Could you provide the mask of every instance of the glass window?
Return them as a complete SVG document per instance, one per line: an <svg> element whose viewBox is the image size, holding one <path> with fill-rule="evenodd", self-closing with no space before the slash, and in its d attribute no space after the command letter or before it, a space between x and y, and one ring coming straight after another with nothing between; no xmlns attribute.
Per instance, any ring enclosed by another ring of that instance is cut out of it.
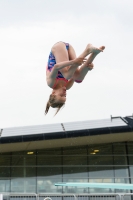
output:
<svg viewBox="0 0 133 200"><path fill-rule="evenodd" d="M133 178L131 178L131 184L133 184ZM132 192L133 194L133 190L129 190ZM133 176L132 175L132 177L133 177Z"/></svg>
<svg viewBox="0 0 133 200"><path fill-rule="evenodd" d="M55 183L60 182L99 182L112 183L110 182L119 183L129 183L129 172L130 170L131 180L133 184L133 142L129 142L127 146L129 154L127 159L126 152L125 143L104 144L98 145L81 146L49 149L45 149L34 151L28 151L8 153L0 154L0 192L9 192L40 193L71 193L106 192L120 192L122 191L115 190L90 188L64 187L58 186L60 187L54 186ZM128 160L129 162L129 167L128 164Z"/></svg>
<svg viewBox="0 0 133 200"><path fill-rule="evenodd" d="M122 178L118 178L120 177L116 178L115 179L115 183L129 183L129 178L124 178L126 177Z"/></svg>
<svg viewBox="0 0 133 200"><path fill-rule="evenodd" d="M114 143L113 146L113 152L116 154L121 154L119 155L123 154L121 155L126 154L126 152L125 143Z"/></svg>
<svg viewBox="0 0 133 200"><path fill-rule="evenodd" d="M50 155L61 155L61 148L56 148L52 149L45 149L39 150L35 153L38 155L47 155L45 156Z"/></svg>
<svg viewBox="0 0 133 200"><path fill-rule="evenodd" d="M88 177L88 171L87 167L78 166L76 167L73 166L69 167L63 167L63 176L64 178L68 177L75 178L73 177L77 178L81 178L82 176L82 178L86 177L84 178Z"/></svg>
<svg viewBox="0 0 133 200"><path fill-rule="evenodd" d="M2 180L1 178L0 183L0 190L1 194L3 192L10 192L10 180L9 179L7 180Z"/></svg>
<svg viewBox="0 0 133 200"><path fill-rule="evenodd" d="M10 166L10 162L11 156L9 155L0 155L0 166Z"/></svg>
<svg viewBox="0 0 133 200"><path fill-rule="evenodd" d="M89 188L89 193L113 193L114 191L114 189L106 188ZM114 181L114 179L112 178L92 178L94 179L89 179L90 184L91 182L94 183L94 182L97 183L113 183Z"/></svg>
<svg viewBox="0 0 133 200"><path fill-rule="evenodd" d="M24 179L22 178L13 178L15 179L11 179L11 192L16 192L17 190L17 193L22 192L23 194L24 190Z"/></svg>
<svg viewBox="0 0 133 200"><path fill-rule="evenodd" d="M101 155L110 154L111 156L112 152L112 145L110 144L106 144L104 145L93 145L88 147L88 154L91 155Z"/></svg>
<svg viewBox="0 0 133 200"><path fill-rule="evenodd" d="M133 178L133 166L129 166L130 174L131 178Z"/></svg>
<svg viewBox="0 0 133 200"><path fill-rule="evenodd" d="M12 152L12 156L17 155L17 156L20 155L24 155L24 151L15 151L17 152Z"/></svg>
<svg viewBox="0 0 133 200"><path fill-rule="evenodd" d="M128 156L129 162L129 166L130 164L129 169L131 178L133 178L133 156ZM131 152L131 151L130 150L130 152Z"/></svg>
<svg viewBox="0 0 133 200"><path fill-rule="evenodd" d="M44 150L37 151L37 165L52 165L53 166L62 165L62 162L61 149L49 149L47 150L48 149ZM46 166L48 167L50 166Z"/></svg>
<svg viewBox="0 0 133 200"><path fill-rule="evenodd" d="M65 148L67 147L63 148L63 155L72 155L70 156L75 155L87 155L87 147L85 146L80 146L76 147L69 147Z"/></svg>
<svg viewBox="0 0 133 200"><path fill-rule="evenodd" d="M125 178L129 176L128 171L128 167L126 166L120 166L118 167L116 166L114 167L115 177L125 177Z"/></svg>
<svg viewBox="0 0 133 200"><path fill-rule="evenodd" d="M36 155L32 154L34 155L25 155L24 158L24 165L29 166L35 166L36 164Z"/></svg>
<svg viewBox="0 0 133 200"><path fill-rule="evenodd" d="M56 165L54 166L58 165L61 165L62 163L62 158L59 154L59 156L57 155L53 156L55 155L46 155L48 156L44 155L38 155L37 158L37 165L53 165L51 166Z"/></svg>
<svg viewBox="0 0 133 200"><path fill-rule="evenodd" d="M75 178L84 177L88 177L87 162L87 147L85 146L80 146L82 147L78 147L64 148L63 153L63 176L64 178L66 177L74 177L72 178L77 177Z"/></svg>
<svg viewBox="0 0 133 200"><path fill-rule="evenodd" d="M12 167L11 170L11 177L35 177L36 175L36 168L34 167Z"/></svg>
<svg viewBox="0 0 133 200"><path fill-rule="evenodd" d="M63 188L63 193L88 193L88 188L78 187L70 187L66 186L64 187ZM70 176L71 177L65 178L63 178L63 182L72 182L83 183L87 183L88 182L88 178L84 177L85 178L79 177L81 178L75 178L77 177L74 178Z"/></svg>
<svg viewBox="0 0 133 200"><path fill-rule="evenodd" d="M133 154L133 142L128 142L127 145L128 150L128 154Z"/></svg>
<svg viewBox="0 0 133 200"><path fill-rule="evenodd" d="M24 192L29 193L36 193L36 178L28 178L24 179Z"/></svg>
<svg viewBox="0 0 133 200"><path fill-rule="evenodd" d="M133 178L131 178L131 182L133 185Z"/></svg>
<svg viewBox="0 0 133 200"><path fill-rule="evenodd" d="M94 156L89 156L89 165L113 165L113 156L107 156L93 155Z"/></svg>
<svg viewBox="0 0 133 200"><path fill-rule="evenodd" d="M23 155L19 155L15 156L13 154L11 161L11 165L14 166L20 166L24 165L24 156Z"/></svg>
<svg viewBox="0 0 133 200"><path fill-rule="evenodd" d="M24 177L36 177L36 167L25 167L24 170ZM27 180L29 180L28 178Z"/></svg>
<svg viewBox="0 0 133 200"><path fill-rule="evenodd" d="M60 186L57 187L56 185L55 187L55 183L60 182L62 182L62 179L57 176L56 176L53 178L49 176L50 177L44 177L46 178L42 177L38 177L37 180L37 193L62 193L62 187Z"/></svg>
<svg viewBox="0 0 133 200"><path fill-rule="evenodd" d="M115 178L115 183L129 183L129 178ZM115 192L118 193L130 193L130 190L122 189L115 189ZM124 199L125 199L125 198L124 197Z"/></svg>
<svg viewBox="0 0 133 200"><path fill-rule="evenodd" d="M112 177L110 178L114 177L114 175L113 166L92 166L94 167L89 167L89 177L92 178L103 178Z"/></svg>
<svg viewBox="0 0 133 200"><path fill-rule="evenodd" d="M49 176L54 177L52 178L59 176L57 177L62 177L62 168L60 167L37 167L37 174L38 178L40 175L41 177L45 176Z"/></svg>
<svg viewBox="0 0 133 200"><path fill-rule="evenodd" d="M67 177L73 178L88 177L87 162L87 147L85 146L80 146L82 147L78 147L64 148L63 153L63 181L65 177L69 178Z"/></svg>
<svg viewBox="0 0 133 200"><path fill-rule="evenodd" d="M11 167L11 177L24 177L24 167Z"/></svg>
<svg viewBox="0 0 133 200"><path fill-rule="evenodd" d="M114 154L114 165L127 165L127 157L125 156L115 156Z"/></svg>
<svg viewBox="0 0 133 200"><path fill-rule="evenodd" d="M133 156L129 155L128 157L129 161L129 165L133 165Z"/></svg>
<svg viewBox="0 0 133 200"><path fill-rule="evenodd" d="M70 165L68 166L73 165L73 166L76 165L87 165L87 156L83 156L79 155L78 157L77 155L69 156L71 155L67 156L65 155L63 158L63 165Z"/></svg>
<svg viewBox="0 0 133 200"><path fill-rule="evenodd" d="M20 192L25 193L29 193L27 192L32 193L36 193L36 179L34 178L13 178L15 179L11 179L11 192L18 192L18 193Z"/></svg>
<svg viewBox="0 0 133 200"><path fill-rule="evenodd" d="M2 166L4 167L0 167L0 177L6 177L4 178L9 177L10 177L10 167L6 167Z"/></svg>
<svg viewBox="0 0 133 200"><path fill-rule="evenodd" d="M29 165L33 166L31 165L36 165L36 155L32 154L34 155L13 155L12 158L12 162L11 162L13 166L20 166Z"/></svg>

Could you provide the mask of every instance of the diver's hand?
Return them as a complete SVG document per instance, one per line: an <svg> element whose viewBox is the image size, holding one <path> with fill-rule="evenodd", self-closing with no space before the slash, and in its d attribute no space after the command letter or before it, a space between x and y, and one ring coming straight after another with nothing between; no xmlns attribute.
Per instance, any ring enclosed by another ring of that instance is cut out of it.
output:
<svg viewBox="0 0 133 200"><path fill-rule="evenodd" d="M86 59L84 58L77 58L73 60L73 65L76 66L74 65L79 66L86 62Z"/></svg>

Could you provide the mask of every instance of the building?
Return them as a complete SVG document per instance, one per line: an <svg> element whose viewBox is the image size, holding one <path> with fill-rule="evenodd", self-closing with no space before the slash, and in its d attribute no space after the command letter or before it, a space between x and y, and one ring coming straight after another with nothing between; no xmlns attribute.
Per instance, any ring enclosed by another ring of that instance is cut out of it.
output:
<svg viewBox="0 0 133 200"><path fill-rule="evenodd" d="M125 191L121 190L108 189L84 188L54 186L55 183L60 182L83 182L110 183L133 183L133 116L128 117L111 117L110 119L74 122L33 126L9 128L1 129L0 136L0 193L69 193L98 193L133 192L128 190Z"/></svg>

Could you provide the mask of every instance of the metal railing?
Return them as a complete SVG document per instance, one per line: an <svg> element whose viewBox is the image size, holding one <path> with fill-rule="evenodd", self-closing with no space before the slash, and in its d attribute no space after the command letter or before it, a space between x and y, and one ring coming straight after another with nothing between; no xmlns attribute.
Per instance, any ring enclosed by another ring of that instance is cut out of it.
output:
<svg viewBox="0 0 133 200"><path fill-rule="evenodd" d="M42 193L38 194L34 193L2 193L4 194L0 194L0 200L133 200L133 193L101 193L83 194L57 194L53 193L53 194Z"/></svg>
<svg viewBox="0 0 133 200"><path fill-rule="evenodd" d="M133 200L133 193L127 193L123 194L121 199L124 200Z"/></svg>
<svg viewBox="0 0 133 200"><path fill-rule="evenodd" d="M41 193L39 194L38 195L38 200L43 200L47 197L51 198L53 200L77 200L77 198L75 194L51 194Z"/></svg>
<svg viewBox="0 0 133 200"><path fill-rule="evenodd" d="M0 199L1 200L37 200L37 194L35 193L25 193L27 194L23 193L3 193L3 199Z"/></svg>
<svg viewBox="0 0 133 200"><path fill-rule="evenodd" d="M53 200L121 200L121 194L114 193L113 195L113 193L109 194L111 193L107 194L108 193L104 194L101 193L97 194L99 193L93 194L46 194L40 193L42 194L38 194L38 200L43 200L47 197L51 198Z"/></svg>

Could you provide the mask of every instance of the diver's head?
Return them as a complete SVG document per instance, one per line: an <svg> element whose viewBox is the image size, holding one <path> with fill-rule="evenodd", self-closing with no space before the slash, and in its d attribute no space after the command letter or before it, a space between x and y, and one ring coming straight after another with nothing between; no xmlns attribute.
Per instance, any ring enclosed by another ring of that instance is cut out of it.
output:
<svg viewBox="0 0 133 200"><path fill-rule="evenodd" d="M63 88L53 89L52 94L51 94L47 103L45 111L45 116L48 112L50 107L57 108L57 110L55 114L56 115L61 108L62 107L65 105L66 99L66 87L61 87Z"/></svg>

